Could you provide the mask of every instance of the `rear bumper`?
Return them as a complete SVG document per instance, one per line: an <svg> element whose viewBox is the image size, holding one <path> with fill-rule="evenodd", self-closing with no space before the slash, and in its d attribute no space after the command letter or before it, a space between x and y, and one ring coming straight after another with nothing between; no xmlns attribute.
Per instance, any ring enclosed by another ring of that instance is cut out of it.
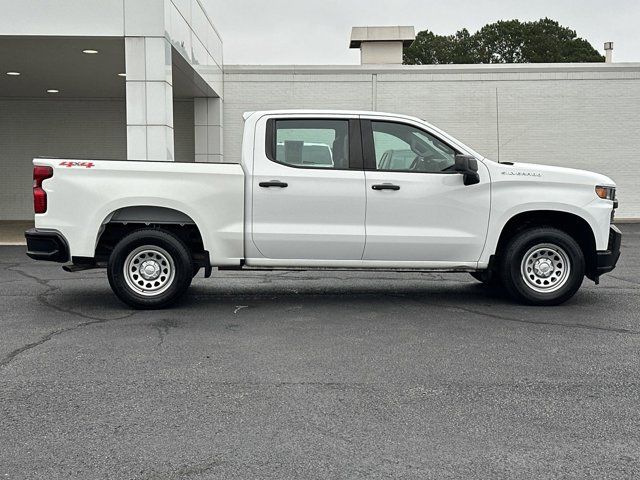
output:
<svg viewBox="0 0 640 480"><path fill-rule="evenodd" d="M25 236L27 244L27 254L31 259L64 263L69 261L69 250L67 241L61 233L54 230L39 230L34 228L26 231Z"/></svg>
<svg viewBox="0 0 640 480"><path fill-rule="evenodd" d="M620 256L620 252L622 233L616 226L611 225L610 229L608 246L606 251L600 251L596 252L596 275L598 276L612 271L615 267Z"/></svg>

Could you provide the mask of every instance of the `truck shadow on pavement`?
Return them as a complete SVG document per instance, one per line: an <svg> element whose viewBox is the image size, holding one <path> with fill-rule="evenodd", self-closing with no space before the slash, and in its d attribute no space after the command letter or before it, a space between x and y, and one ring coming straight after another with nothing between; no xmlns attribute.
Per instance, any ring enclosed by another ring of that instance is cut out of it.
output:
<svg viewBox="0 0 640 480"><path fill-rule="evenodd" d="M104 271L90 271L73 274L64 273L55 265L37 265L21 258L0 258L0 297L3 301L2 323L7 327L0 367L8 365L23 354L57 337L104 324L113 329L140 327L153 329L156 346L163 346L169 330L217 336L249 334L259 327L282 335L282 328L297 328L301 326L326 332L344 328L357 337L372 327L391 335L398 329L412 328L419 337L436 328L486 327L523 326L555 330L578 329L582 331L638 335L640 329L629 316L638 286L612 279L599 287L585 285L577 295L561 307L529 307L516 304L502 290L490 288L459 274L304 272L221 272L212 279L197 278L183 299L169 309L148 311L134 310L121 303L110 290ZM22 341L22 329L29 331L27 342ZM14 324L22 325L15 333L10 330Z"/></svg>
<svg viewBox="0 0 640 480"><path fill-rule="evenodd" d="M542 319L551 315L606 323L597 318L597 312L610 312L620 308L620 295L610 295L622 289L638 290L635 284L613 279L596 288L586 281L576 296L561 307L529 307L520 305L511 300L503 290L486 286L463 274L321 271L276 272L215 272L212 279L196 278L184 298L167 310L146 312L145 316L176 318L205 314L211 318L241 315L259 309L267 315L279 316L278 309L298 308L320 314L324 311L357 310L363 314L382 315L393 314L399 307L411 316L412 309L443 309L451 311L473 313L479 310L497 317L507 312L509 317ZM104 270L97 270L71 274L62 272L57 265L39 264L22 257L21 252L12 248L1 253L12 253L0 259L0 295L24 296L24 301L32 305L36 301L44 310L57 311L60 317L73 316L86 322L97 322L125 319L142 311L132 309L121 303L110 290ZM21 314L18 310L7 314Z"/></svg>

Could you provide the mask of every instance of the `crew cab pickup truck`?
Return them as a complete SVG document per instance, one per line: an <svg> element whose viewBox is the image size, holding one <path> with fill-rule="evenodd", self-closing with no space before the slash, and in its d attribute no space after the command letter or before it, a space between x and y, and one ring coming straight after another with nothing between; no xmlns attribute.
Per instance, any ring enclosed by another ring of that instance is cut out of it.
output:
<svg viewBox="0 0 640 480"><path fill-rule="evenodd" d="M111 288L122 301L135 308L163 308L175 302L188 288L195 274L203 268L208 278L214 269L370 269L468 272L479 281L504 288L516 301L537 305L557 305L574 296L585 276L597 283L601 275L614 269L620 254L621 233L612 223L616 202L614 181L602 175L580 170L522 163L495 163L444 132L420 119L396 114L348 111L302 111L257 111L245 114L242 156L238 163L194 163L34 159L34 186L35 228L25 232L30 258L64 263L67 271L106 267Z"/></svg>

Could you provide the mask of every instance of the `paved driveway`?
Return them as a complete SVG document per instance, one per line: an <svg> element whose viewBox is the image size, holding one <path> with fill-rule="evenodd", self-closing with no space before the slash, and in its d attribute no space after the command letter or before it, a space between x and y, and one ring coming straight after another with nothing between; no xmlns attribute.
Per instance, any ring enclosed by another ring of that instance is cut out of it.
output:
<svg viewBox="0 0 640 480"><path fill-rule="evenodd" d="M189 298L173 311L135 312L123 307L111 294L103 271L66 274L58 266L33 262L24 256L22 247L0 247L0 478L82 479L321 478L637 478L640 474L640 226L625 225L622 264L597 287L587 281L577 296L562 308L524 308L481 286L465 275L339 273L220 273L215 280L196 279Z"/></svg>

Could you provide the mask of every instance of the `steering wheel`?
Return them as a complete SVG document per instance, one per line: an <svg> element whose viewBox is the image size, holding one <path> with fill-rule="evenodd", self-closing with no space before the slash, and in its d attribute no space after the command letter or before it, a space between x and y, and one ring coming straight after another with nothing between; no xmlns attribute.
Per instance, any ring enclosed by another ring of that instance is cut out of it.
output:
<svg viewBox="0 0 640 480"><path fill-rule="evenodd" d="M426 156L417 155L409 168L410 171L425 172L435 172L440 171L439 168L443 161L435 160L439 157L435 154L431 154Z"/></svg>

